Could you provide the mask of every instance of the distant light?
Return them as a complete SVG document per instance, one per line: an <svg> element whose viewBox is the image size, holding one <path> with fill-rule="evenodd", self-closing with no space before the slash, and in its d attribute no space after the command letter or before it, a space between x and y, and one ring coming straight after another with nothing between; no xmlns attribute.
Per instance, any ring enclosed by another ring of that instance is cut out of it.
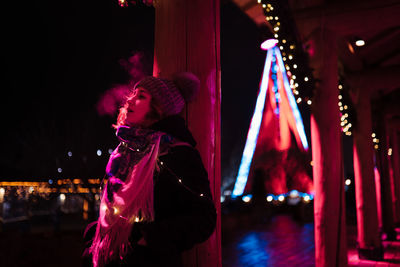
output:
<svg viewBox="0 0 400 267"><path fill-rule="evenodd" d="M251 199L252 195L246 195L242 197L242 200L247 203L251 201Z"/></svg>
<svg viewBox="0 0 400 267"><path fill-rule="evenodd" d="M292 190L291 192L290 190L289 196L292 198L297 198L299 196L299 192L296 190Z"/></svg>
<svg viewBox="0 0 400 267"><path fill-rule="evenodd" d="M279 20L279 17L277 16L275 16L275 20Z"/></svg>
<svg viewBox="0 0 400 267"><path fill-rule="evenodd" d="M343 87L340 83L338 86L339 91L340 90L344 88Z"/></svg>
<svg viewBox="0 0 400 267"><path fill-rule="evenodd" d="M1 204L4 200L5 189L4 188L0 188L0 202Z"/></svg>
<svg viewBox="0 0 400 267"><path fill-rule="evenodd" d="M100 156L102 155L102 152L99 148L97 151L97 155Z"/></svg>
<svg viewBox="0 0 400 267"><path fill-rule="evenodd" d="M62 173L62 168L59 168L57 169L58 173Z"/></svg>
<svg viewBox="0 0 400 267"><path fill-rule="evenodd" d="M72 152L70 151L66 154L70 157L72 157Z"/></svg>
<svg viewBox="0 0 400 267"><path fill-rule="evenodd" d="M231 190L225 190L223 193L223 195L228 196L229 196L233 193L232 192Z"/></svg>
<svg viewBox="0 0 400 267"><path fill-rule="evenodd" d="M392 148L389 148L388 151L388 156L391 156L392 154Z"/></svg>
<svg viewBox="0 0 400 267"><path fill-rule="evenodd" d="M360 47L365 45L365 41L361 39L360 39L355 42L356 46Z"/></svg>
<svg viewBox="0 0 400 267"><path fill-rule="evenodd" d="M304 77L304 81L308 81L310 79L308 77Z"/></svg>
<svg viewBox="0 0 400 267"><path fill-rule="evenodd" d="M96 201L100 199L100 198L99 194L95 194L95 199Z"/></svg>
<svg viewBox="0 0 400 267"><path fill-rule="evenodd" d="M379 147L379 145L375 144L374 147L376 149L380 148Z"/></svg>
<svg viewBox="0 0 400 267"><path fill-rule="evenodd" d="M262 50L266 50L270 49L275 46L278 42L278 40L276 39L269 39L265 41L261 44L261 48Z"/></svg>
<svg viewBox="0 0 400 267"><path fill-rule="evenodd" d="M224 202L226 197L222 195L221 194L220 201L222 204Z"/></svg>
<svg viewBox="0 0 400 267"><path fill-rule="evenodd" d="M293 67L294 68L296 69L297 68L297 64L294 64Z"/></svg>
<svg viewBox="0 0 400 267"><path fill-rule="evenodd" d="M312 161L310 161L310 165L313 166L314 166L314 162Z"/></svg>
<svg viewBox="0 0 400 267"><path fill-rule="evenodd" d="M300 98L299 98L295 101L298 103L299 103L303 100Z"/></svg>
<svg viewBox="0 0 400 267"><path fill-rule="evenodd" d="M307 195L303 197L304 202L309 202L310 201L310 197L311 196Z"/></svg>
<svg viewBox="0 0 400 267"><path fill-rule="evenodd" d="M377 136L376 135L375 133L372 133L372 136L373 138Z"/></svg>
<svg viewBox="0 0 400 267"><path fill-rule="evenodd" d="M273 196L269 195L269 197L268 195L266 199L267 201L268 202L272 202L273 200Z"/></svg>
<svg viewBox="0 0 400 267"><path fill-rule="evenodd" d="M66 197L65 194L60 194L60 196L59 196L61 201L65 201Z"/></svg>
<svg viewBox="0 0 400 267"><path fill-rule="evenodd" d="M108 148L108 153L111 155L113 151L114 150L110 148L109 150Z"/></svg>
<svg viewBox="0 0 400 267"><path fill-rule="evenodd" d="M354 53L355 52L353 47L349 42L348 44L348 48L351 53L354 54Z"/></svg>
<svg viewBox="0 0 400 267"><path fill-rule="evenodd" d="M139 217L135 217L135 220L133 221L138 222L140 221Z"/></svg>
<svg viewBox="0 0 400 267"><path fill-rule="evenodd" d="M348 187L351 183L351 180L350 179L346 179L345 182L345 183Z"/></svg>
<svg viewBox="0 0 400 267"><path fill-rule="evenodd" d="M48 182L49 184L53 184L53 180L51 179L49 179Z"/></svg>
<svg viewBox="0 0 400 267"><path fill-rule="evenodd" d="M312 103L311 99L310 101L309 99L307 102L308 105L311 105Z"/></svg>
<svg viewBox="0 0 400 267"><path fill-rule="evenodd" d="M284 195L280 195L278 198L279 201L282 202L285 200L285 196Z"/></svg>

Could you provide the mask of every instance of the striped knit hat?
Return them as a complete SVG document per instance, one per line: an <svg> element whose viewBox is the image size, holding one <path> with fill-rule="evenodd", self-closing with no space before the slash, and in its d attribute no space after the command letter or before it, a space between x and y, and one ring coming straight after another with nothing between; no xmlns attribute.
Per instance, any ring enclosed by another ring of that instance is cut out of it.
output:
<svg viewBox="0 0 400 267"><path fill-rule="evenodd" d="M152 96L160 107L163 115L166 116L178 114L181 112L186 102L191 102L197 96L199 89L200 85L200 81L193 73L187 72L184 72L173 75L172 80L161 78L157 78L152 76L148 76L144 78L135 85L134 89L141 87L149 91Z"/></svg>

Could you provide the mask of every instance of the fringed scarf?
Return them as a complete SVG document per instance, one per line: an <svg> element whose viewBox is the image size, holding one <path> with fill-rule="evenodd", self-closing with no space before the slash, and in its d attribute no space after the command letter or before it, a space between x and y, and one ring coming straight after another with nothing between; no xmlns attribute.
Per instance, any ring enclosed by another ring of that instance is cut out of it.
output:
<svg viewBox="0 0 400 267"><path fill-rule="evenodd" d="M153 177L157 159L160 152L160 144L163 151L166 143L172 142L170 136L147 129L139 129L122 126L117 129L117 136L121 142L111 156L106 169L109 179L103 191L100 208L100 213L94 239L90 250L92 254L94 267L101 267L111 260L118 258L122 259L127 253L130 248L129 237L131 233L132 224L139 221L154 221L153 193Z"/></svg>

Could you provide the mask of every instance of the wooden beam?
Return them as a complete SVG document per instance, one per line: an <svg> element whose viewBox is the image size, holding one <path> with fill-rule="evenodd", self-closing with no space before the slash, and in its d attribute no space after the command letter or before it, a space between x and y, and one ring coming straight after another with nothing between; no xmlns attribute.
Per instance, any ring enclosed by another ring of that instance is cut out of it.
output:
<svg viewBox="0 0 400 267"><path fill-rule="evenodd" d="M335 2L318 7L299 10L294 10L293 13L299 29L303 36L305 38L321 25L341 35L353 34L357 35L369 31L379 31L386 28L400 26L399 13L400 15L400 2L396 0L378 1L361 1L341 2L339 3Z"/></svg>
<svg viewBox="0 0 400 267"><path fill-rule="evenodd" d="M261 26L265 25L269 25L265 18L266 18L262 7L257 1L258 0L233 0L234 3L247 15L251 18L256 25Z"/></svg>
<svg viewBox="0 0 400 267"><path fill-rule="evenodd" d="M395 66L391 67L365 70L363 72L348 74L347 79L350 85L353 87L363 88L363 90L369 89L373 92L381 91L385 95L400 87L400 66Z"/></svg>

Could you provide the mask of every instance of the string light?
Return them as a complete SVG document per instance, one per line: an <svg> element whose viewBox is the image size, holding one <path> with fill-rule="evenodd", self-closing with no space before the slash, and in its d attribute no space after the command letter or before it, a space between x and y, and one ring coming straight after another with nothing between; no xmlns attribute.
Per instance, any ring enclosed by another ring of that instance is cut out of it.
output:
<svg viewBox="0 0 400 267"><path fill-rule="evenodd" d="M296 26L290 26L286 29L287 26L286 21L280 21L280 17L278 15L279 10L277 11L273 11L279 9L278 3L270 3L260 0L256 0L260 4L264 11L266 21L270 22L274 36L274 38L278 40L280 44L279 48L283 57L283 61L286 62L289 60L293 63L291 64L285 64L284 67L288 73L291 69L299 75L301 79L301 82L305 82L313 81L310 71L304 73L304 68L299 68L299 66L295 59L296 55L296 46L295 41L291 40L295 34L289 35L291 28ZM308 99L312 99L312 87L314 84L313 82L309 85L304 84L305 88L308 92L304 95L295 89L301 87L303 90L303 83L300 86L299 83L294 83L293 80L296 79L296 75L289 75L290 88L292 89L292 91L296 98L297 103L302 103L301 96L306 99L305 103L310 105ZM288 36L288 38L285 37L279 40L278 32L283 31L284 35ZM284 49L290 49L291 53L287 53ZM298 71L303 71L298 74ZM303 49L300 51L304 53Z"/></svg>

